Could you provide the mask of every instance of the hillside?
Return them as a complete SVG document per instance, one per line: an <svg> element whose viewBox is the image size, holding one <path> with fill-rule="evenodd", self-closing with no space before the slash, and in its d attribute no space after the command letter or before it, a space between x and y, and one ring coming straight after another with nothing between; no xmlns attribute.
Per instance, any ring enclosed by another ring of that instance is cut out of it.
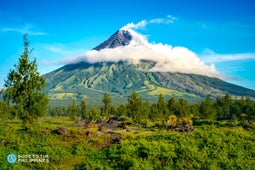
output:
<svg viewBox="0 0 255 170"><path fill-rule="evenodd" d="M115 104L125 102L129 94L134 91L138 92L144 99L151 101L155 101L160 93L168 97L173 96L178 98L180 97L188 99L190 101L197 101L206 96L215 96L229 94L236 96L248 96L255 97L255 91L251 90L225 82L219 79L199 75L178 73L172 73L150 72L146 71L146 68L150 67L154 62L144 61L141 63L136 65L125 62L111 63L101 63L91 64L83 62L75 64L66 65L52 72L45 75L47 82L47 92L53 103L60 103L70 102L74 97L78 100L85 98L87 98L90 105L100 105L103 94L107 92L112 97Z"/></svg>

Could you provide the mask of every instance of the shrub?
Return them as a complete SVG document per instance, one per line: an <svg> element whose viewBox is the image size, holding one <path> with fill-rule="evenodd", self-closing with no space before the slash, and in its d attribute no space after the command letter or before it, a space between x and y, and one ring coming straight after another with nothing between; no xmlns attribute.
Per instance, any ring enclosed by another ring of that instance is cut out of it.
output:
<svg viewBox="0 0 255 170"><path fill-rule="evenodd" d="M167 126L171 127L175 127L177 123L177 117L175 115L171 115L168 117L167 124L166 122Z"/></svg>

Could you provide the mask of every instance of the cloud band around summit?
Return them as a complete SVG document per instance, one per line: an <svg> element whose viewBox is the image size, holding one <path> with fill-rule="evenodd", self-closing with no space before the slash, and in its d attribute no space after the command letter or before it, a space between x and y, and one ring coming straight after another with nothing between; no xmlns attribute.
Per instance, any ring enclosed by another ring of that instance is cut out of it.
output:
<svg viewBox="0 0 255 170"><path fill-rule="evenodd" d="M85 61L90 63L105 62L112 62L127 61L134 64L138 64L142 60L148 60L156 62L156 65L148 71L157 72L176 72L197 74L201 75L205 75L213 77L222 77L217 71L214 65L207 65L198 58L196 54L186 48L182 47L173 47L169 45L158 43L160 44L152 44L148 43L145 45L138 45L134 42L127 46L123 46L112 49L104 49L99 51L93 50L86 52L84 56L76 59L80 61Z"/></svg>
<svg viewBox="0 0 255 170"><path fill-rule="evenodd" d="M122 46L115 48L109 48L103 49L99 51L93 50L88 51L82 56L74 58L67 58L61 62L65 63L63 64L80 62L82 61L91 63L106 62L112 62L127 61L134 64L138 64L142 60L148 60L156 62L156 65L148 71L157 72L174 72L189 73L209 76L223 78L221 74L219 74L213 64L207 65L197 57L195 53L184 47L173 47L170 45L160 43L154 44L148 42L146 38L142 35L138 33L133 30L127 30L131 32L133 39L128 46Z"/></svg>
<svg viewBox="0 0 255 170"><path fill-rule="evenodd" d="M132 36L132 39L129 45L124 46L120 46L116 48L109 48L103 49L99 51L95 50L89 50L83 55L79 57L74 57L66 58L61 61L61 64L67 64L81 62L97 63L100 62L112 62L127 61L131 63L138 64L142 60L150 60L156 62L155 66L147 71L158 72L177 72L191 74L195 74L204 75L212 77L224 78L226 77L218 72L213 64L208 65L203 62L196 54L187 48L178 46L173 48L171 45L159 43L152 43L148 42L147 37L135 31L135 29L145 28L149 24L168 24L173 23L176 18L171 16L167 16L166 18L161 18L148 20L143 20L135 24L130 23L120 29L125 30L130 32Z"/></svg>

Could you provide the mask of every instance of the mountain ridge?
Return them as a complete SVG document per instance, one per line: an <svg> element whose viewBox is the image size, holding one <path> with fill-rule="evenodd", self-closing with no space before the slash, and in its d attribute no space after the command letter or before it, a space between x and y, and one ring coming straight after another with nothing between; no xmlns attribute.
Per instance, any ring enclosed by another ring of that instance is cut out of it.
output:
<svg viewBox="0 0 255 170"><path fill-rule="evenodd" d="M155 65L155 61L146 60L142 60L136 64L129 63L128 61L110 62L98 62L94 63L82 62L72 64L68 64L58 69L44 75L46 79L46 91L48 95L52 100L52 103L69 103L74 98L78 100L87 99L89 105L101 105L101 99L104 93L109 93L112 98L114 104L119 104L127 101L127 97L131 94L129 93L136 91L143 98L149 101L156 101L159 94L163 94L167 98L173 97L184 98L192 102L200 101L202 99L207 96L215 97L227 94L235 96L246 96L255 98L255 90L253 90L232 84L216 78L193 74L164 72L153 72L149 70ZM108 39L94 48L92 49L99 51L103 49L129 45L132 40L132 34L125 30L120 30L116 32Z"/></svg>
<svg viewBox="0 0 255 170"><path fill-rule="evenodd" d="M228 94L235 96L246 96L255 97L255 91L251 90L225 82L217 78L213 78L199 75L179 73L144 72L144 71L140 69L138 65L128 64L125 62L111 63L98 63L94 64L86 63L80 63L67 65L46 75L47 83L46 91L51 98L56 101L71 101L73 97L79 100L86 98L89 105L100 105L102 97L104 93L109 93L112 98L115 105L126 101L131 92L136 91L143 98L150 101L156 101L159 94L163 94L167 98L173 97L180 98L184 98L192 102L200 101L203 97L210 96L212 97L221 96Z"/></svg>

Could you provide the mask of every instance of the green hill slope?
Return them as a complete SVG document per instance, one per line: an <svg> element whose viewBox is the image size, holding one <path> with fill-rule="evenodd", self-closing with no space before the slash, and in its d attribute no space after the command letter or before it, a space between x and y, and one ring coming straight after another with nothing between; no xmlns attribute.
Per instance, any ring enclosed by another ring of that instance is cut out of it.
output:
<svg viewBox="0 0 255 170"><path fill-rule="evenodd" d="M178 73L171 73L151 72L147 71L152 67L154 63L149 61L142 61L141 63L136 65L125 62L111 63L99 63L91 64L83 62L75 64L66 65L56 70L45 75L47 85L46 89L47 93L51 99L51 104L63 105L70 102L74 98L80 100L86 98L89 105L100 105L102 97L104 93L109 93L113 99L113 103L116 104L124 102L127 100L127 96L132 92L136 91L144 99L150 101L155 101L160 93L166 96L166 98L172 96L185 98L190 101L198 101L205 96L214 96L223 95L227 93L236 96L246 96L255 97L255 91L228 83L216 78L212 78L204 76L198 75Z"/></svg>

